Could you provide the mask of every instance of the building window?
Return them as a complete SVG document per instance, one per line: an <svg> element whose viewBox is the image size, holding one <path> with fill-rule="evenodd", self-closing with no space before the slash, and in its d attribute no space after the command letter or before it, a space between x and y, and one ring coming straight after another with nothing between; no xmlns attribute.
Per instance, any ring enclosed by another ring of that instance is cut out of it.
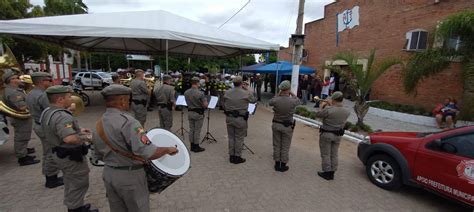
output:
<svg viewBox="0 0 474 212"><path fill-rule="evenodd" d="M406 33L406 37L407 41L406 40L405 50L410 51L416 51L423 50L427 48L428 34L429 33L425 30L421 29L414 29L416 30L412 30Z"/></svg>
<svg viewBox="0 0 474 212"><path fill-rule="evenodd" d="M460 36L452 36L449 38L444 40L444 47L450 49L459 50L460 47L462 47L462 42L460 38Z"/></svg>

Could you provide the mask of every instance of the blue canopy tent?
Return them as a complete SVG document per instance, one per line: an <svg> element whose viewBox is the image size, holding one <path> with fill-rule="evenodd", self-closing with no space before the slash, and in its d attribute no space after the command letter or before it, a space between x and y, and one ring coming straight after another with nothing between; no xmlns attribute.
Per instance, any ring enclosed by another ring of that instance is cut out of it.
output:
<svg viewBox="0 0 474 212"><path fill-rule="evenodd" d="M242 67L241 70L243 72L250 72L255 73L255 71L256 69L266 65L265 63L258 63L253 65Z"/></svg>
<svg viewBox="0 0 474 212"><path fill-rule="evenodd" d="M287 61L279 61L274 63L273 63L262 66L255 69L256 70L251 72L256 73L267 73L276 74L280 76L283 75L291 75L292 73L293 64ZM302 74L310 74L317 73L314 71L316 70L309 67L300 65L300 68L299 73Z"/></svg>
<svg viewBox="0 0 474 212"><path fill-rule="evenodd" d="M291 62L285 61L277 61L277 62L265 65L258 68L254 71L252 73L274 74L276 74L276 79L275 90L277 90L278 85L281 81L282 76L285 75L291 75L292 73L293 64ZM315 74L316 70L309 67L300 65L299 74Z"/></svg>

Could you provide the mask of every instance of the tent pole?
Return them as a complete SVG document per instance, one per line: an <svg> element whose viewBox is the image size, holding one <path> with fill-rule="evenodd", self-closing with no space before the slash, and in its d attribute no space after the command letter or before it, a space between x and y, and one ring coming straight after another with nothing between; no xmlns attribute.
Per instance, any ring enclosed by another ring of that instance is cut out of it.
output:
<svg viewBox="0 0 474 212"><path fill-rule="evenodd" d="M277 62L277 68L275 80L276 80L275 85L275 96L277 96L278 92L278 81L280 64Z"/></svg>
<svg viewBox="0 0 474 212"><path fill-rule="evenodd" d="M190 56L189 58L188 56L188 72L190 72L191 60Z"/></svg>
<svg viewBox="0 0 474 212"><path fill-rule="evenodd" d="M239 56L239 59L240 71L242 71L242 51ZM242 77L243 76L243 72L241 72Z"/></svg>
<svg viewBox="0 0 474 212"><path fill-rule="evenodd" d="M168 40L166 40L166 71L168 74L169 70L168 67L169 69L168 62Z"/></svg>

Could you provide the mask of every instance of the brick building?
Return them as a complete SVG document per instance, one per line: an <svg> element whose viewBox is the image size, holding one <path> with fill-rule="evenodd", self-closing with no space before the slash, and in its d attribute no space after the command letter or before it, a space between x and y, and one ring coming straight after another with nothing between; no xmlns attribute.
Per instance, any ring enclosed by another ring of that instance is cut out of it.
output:
<svg viewBox="0 0 474 212"><path fill-rule="evenodd" d="M305 43L304 47L308 56L303 60L303 64L321 70L323 66L331 61L331 57L336 53L342 51L350 51L360 55L368 55L373 48L377 48L376 61L384 58L393 57L400 58L405 61L416 51L421 51L434 45L434 37L433 33L438 22L449 15L464 10L474 10L474 0L339 0L325 6L324 18L310 22L305 24ZM446 70L419 83L416 96L405 94L402 79L400 67L393 67L377 80L372 90L371 98L395 103L422 106L426 108L432 108L434 104L441 101L448 96L456 98L462 104L461 100L463 89L461 77L460 63L453 62ZM347 29L339 33L338 45L336 47L336 33L337 19L336 14L341 13L356 6L359 6L359 25L351 29ZM281 49L278 55L280 60L291 60L292 47ZM327 70L318 74L325 75L329 74Z"/></svg>

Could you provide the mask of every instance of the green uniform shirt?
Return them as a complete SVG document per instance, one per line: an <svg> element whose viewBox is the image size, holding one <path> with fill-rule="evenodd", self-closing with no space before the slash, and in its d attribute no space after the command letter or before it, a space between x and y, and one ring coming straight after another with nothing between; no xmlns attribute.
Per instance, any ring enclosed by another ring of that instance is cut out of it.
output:
<svg viewBox="0 0 474 212"><path fill-rule="evenodd" d="M189 109L199 109L203 108L203 102L207 101L207 99L205 95L199 89L195 88L189 88L184 94L186 102L187 105Z"/></svg>
<svg viewBox="0 0 474 212"><path fill-rule="evenodd" d="M300 105L302 103L301 102L298 98L289 96L276 96L271 99L269 103L270 106L273 106L274 113L274 117L273 120L280 122L288 121L292 121L293 120L293 116L296 106Z"/></svg>
<svg viewBox="0 0 474 212"><path fill-rule="evenodd" d="M26 102L31 115L36 123L39 123L40 116L44 109L48 108L49 106L49 101L46 94L44 90L39 88L35 87L26 95Z"/></svg>

